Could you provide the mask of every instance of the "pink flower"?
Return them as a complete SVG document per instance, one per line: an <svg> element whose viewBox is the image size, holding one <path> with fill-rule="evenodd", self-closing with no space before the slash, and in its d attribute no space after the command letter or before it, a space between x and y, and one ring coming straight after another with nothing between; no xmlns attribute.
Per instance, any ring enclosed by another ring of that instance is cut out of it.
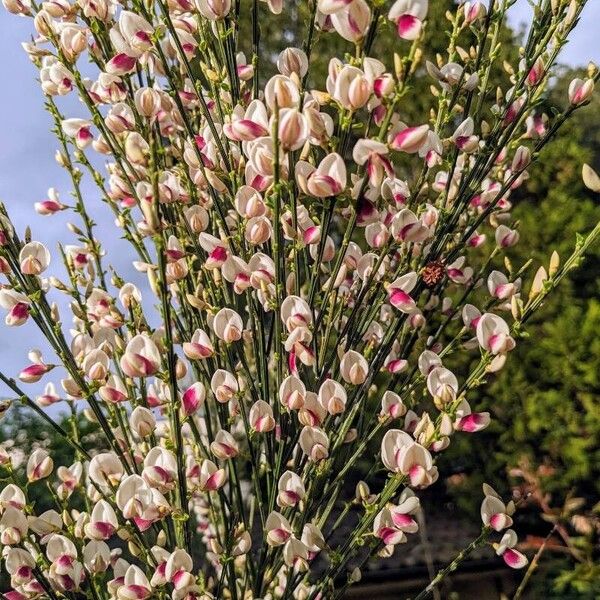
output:
<svg viewBox="0 0 600 600"><path fill-rule="evenodd" d="M396 308L401 312L409 314L413 312L416 308L416 304L414 300L409 294L414 288L417 282L417 275L414 271L400 277L391 283L388 289L389 300L390 304Z"/></svg>
<svg viewBox="0 0 600 600"><path fill-rule="evenodd" d="M14 290L3 288L0 291L0 306L8 311L5 320L6 325L11 326L19 326L24 324L28 320L30 303L28 296Z"/></svg>
<svg viewBox="0 0 600 600"><path fill-rule="evenodd" d="M482 430L488 426L490 422L490 415L488 412L476 413L471 412L471 408L467 401L463 399L456 410L455 417L454 428L458 431L464 431L469 433L473 433Z"/></svg>
<svg viewBox="0 0 600 600"><path fill-rule="evenodd" d="M501 248L505 248L514 246L519 240L519 232L515 229L516 230L511 229L504 224L500 224L497 228L495 234L495 240L497 245Z"/></svg>
<svg viewBox="0 0 600 600"><path fill-rule="evenodd" d="M41 353L37 350L33 350L29 352L28 357L33 363L21 370L18 377L23 383L35 383L41 379L44 375L55 367L55 365L46 364L42 359Z"/></svg>
<svg viewBox="0 0 600 600"><path fill-rule="evenodd" d="M204 386L201 382L196 382L185 391L182 396L182 408L184 416L189 416L197 412L204 402L206 394Z"/></svg>
<svg viewBox="0 0 600 600"><path fill-rule="evenodd" d="M59 200L59 195L55 188L49 188L48 193L48 198L39 202L35 203L34 207L37 213L44 216L52 215L67 208Z"/></svg>

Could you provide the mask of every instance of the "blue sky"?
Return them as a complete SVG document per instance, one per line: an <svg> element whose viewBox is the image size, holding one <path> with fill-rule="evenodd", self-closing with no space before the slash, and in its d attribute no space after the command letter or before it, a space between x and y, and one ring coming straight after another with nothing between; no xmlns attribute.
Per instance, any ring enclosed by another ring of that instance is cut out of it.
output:
<svg viewBox="0 0 600 600"><path fill-rule="evenodd" d="M20 232L27 224L32 227L35 239L45 242L56 256L56 242L61 239L67 242L64 226L66 219L62 217L43 218L33 211L33 203L45 198L47 187L56 187L61 193L64 201L69 201L69 177L54 161L54 153L58 143L50 132L50 118L43 109L43 96L36 80L36 71L21 47L21 42L29 39L32 31L32 20L13 16L0 7L0 52L4 82L0 102L0 199L6 203ZM591 0L583 13L582 20L562 56L562 62L583 67L591 59L600 65L600 44L598 40L598 24L600 20L600 0ZM12 376L27 363L27 350L40 343L32 324L16 329L0 325L0 368ZM530 9L526 0L520 0L513 10L512 22L516 26L528 20ZM63 105L69 117L87 115L73 94ZM99 204L98 194L93 186L84 186L84 192L88 203L93 206ZM103 205L99 210L98 221L107 225L106 210ZM33 393L39 393L39 386L29 386ZM126 264L117 260L117 266L123 270Z"/></svg>

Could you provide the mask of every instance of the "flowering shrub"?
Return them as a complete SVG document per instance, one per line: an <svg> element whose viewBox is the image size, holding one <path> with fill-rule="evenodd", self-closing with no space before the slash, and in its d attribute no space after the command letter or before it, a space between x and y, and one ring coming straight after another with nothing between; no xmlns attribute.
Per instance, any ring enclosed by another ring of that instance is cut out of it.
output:
<svg viewBox="0 0 600 600"><path fill-rule="evenodd" d="M12 396L42 416L77 452L74 465L56 465L44 447L32 451L22 475L5 448L0 459L9 482L0 493L0 545L12 588L6 598L244 598L337 598L360 577L360 568L372 555L389 556L418 529L419 491L438 480L437 458L454 436L475 433L489 425L489 413L472 411L467 397L490 374L501 370L533 313L600 234L599 223L563 263L555 252L526 285L527 265L491 271L491 261L519 241L518 225L510 217L510 193L521 185L541 150L572 113L588 102L599 74L595 67L569 87L569 108L557 114L539 114L538 107L559 54L586 1L539 1L519 65L504 65L511 83L504 89L491 90L490 73L497 67L498 37L512 0L464 2L451 15L448 54L426 62L422 42L428 12L427 0L398 0L389 7L363 0L320 0L311 4L303 48L283 48L276 61L279 73L267 79L268 60L260 48L260 21L266 6L221 0L136 2L3 0L8 11L33 18L37 38L24 46L36 67L60 144L56 160L72 177L75 205L67 206L54 189L34 209L43 216L73 210L81 224L69 226L78 244L60 246L63 271L51 273L52 254L27 231L20 237L3 206L0 218L0 269L8 281L0 291L7 326L37 325L49 344L45 352L33 348L17 378L0 373ZM511 568L527 565L511 526L516 504L484 486L481 534L417 596L423 599L472 549L489 542ZM109 267L110 238L97 240L93 209L80 189L84 172L96 183L122 237L130 243L133 266L148 279L137 287ZM311 55L323 34L341 36L355 52L330 61L327 79L309 88ZM103 451L86 449L76 426L67 434L47 408L62 401L100 427ZM402 105L411 101L411 82L424 66L431 80L430 119L425 123L403 123ZM399 50L384 63L369 55L379 28L395 27ZM29 500L30 487L45 484L53 472L57 482L48 485L56 507L39 514ZM61 113L59 96L76 93L90 114L86 120ZM345 484L365 457L371 466L349 501ZM469 370L452 368L456 354L473 356ZM585 184L600 192L599 177L586 166ZM26 392L26 385L43 381L45 389L36 399ZM91 79L79 69L84 54L96 70ZM240 21L252 23L252 40L240 37ZM280 0L268 0L268 11L276 15L284 9ZM60 387L50 381L55 369L62 370ZM107 157L105 176L94 154ZM331 535L342 526L347 533L342 541ZM67 308L56 303L61 293L70 299ZM70 313L70 333L61 318Z"/></svg>

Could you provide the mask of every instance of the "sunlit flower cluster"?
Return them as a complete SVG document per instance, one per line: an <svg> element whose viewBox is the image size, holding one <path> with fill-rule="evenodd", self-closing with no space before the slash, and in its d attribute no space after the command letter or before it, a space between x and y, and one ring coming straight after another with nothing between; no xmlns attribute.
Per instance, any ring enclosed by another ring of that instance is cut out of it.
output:
<svg viewBox="0 0 600 600"><path fill-rule="evenodd" d="M34 210L45 218L71 211L70 240L53 253L29 231L17 232L3 206L0 215L0 301L7 327L39 328L48 347L31 349L18 374L0 374L11 396L44 417L73 449L73 464L56 464L46 448L37 448L19 469L9 449L1 447L0 462L9 482L0 493L0 548L12 588L5 598L184 599L338 599L371 555L388 557L419 531L420 491L439 480L438 457L457 435L475 434L490 423L490 412L473 404L473 390L503 367L530 316L598 234L597 228L562 266L557 253L535 275L500 258L519 241L518 225L511 216L511 195L524 183L541 149L571 114L591 99L597 69L570 84L567 110L546 116L538 105L561 50L586 1L542 1L521 61L507 69L505 88L490 89L490 73L497 63L496 41L511 2L464 2L449 16L450 42L446 56L426 56L428 0L398 0L389 6L362 0L312 0L304 45L280 49L274 65L260 46L259 19L276 18L285 8L280 1L176 0L125 3L112 0L2 0L9 12L32 18L36 36L23 46L36 67L59 143L56 159L72 178L73 203L52 187ZM504 531L493 547L510 567L526 565L512 527L515 504L485 486L480 543ZM326 51L328 36L342 36L352 53L332 58L323 79L310 74L312 54ZM100 442L92 447L75 430L67 432L54 420L61 406L98 428ZM424 122L409 122L402 109L415 100L412 83L415 77L427 77L431 85ZM371 48L380 27L397 32L396 53L374 58ZM28 496L35 485L47 486L53 507L40 513ZM129 271L120 273L112 263L119 240L129 251ZM64 114L62 96L78 96L85 118ZM112 215L116 229L105 233L95 224L103 210ZM103 202L85 197L82 178L95 182ZM242 39L240 22L252 23L252 40ZM358 473L361 480L354 491L346 483Z"/></svg>

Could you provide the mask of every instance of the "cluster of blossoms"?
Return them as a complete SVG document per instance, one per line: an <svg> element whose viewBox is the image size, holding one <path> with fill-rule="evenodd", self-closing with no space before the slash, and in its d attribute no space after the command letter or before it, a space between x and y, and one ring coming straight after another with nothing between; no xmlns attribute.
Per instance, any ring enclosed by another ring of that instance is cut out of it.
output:
<svg viewBox="0 0 600 600"><path fill-rule="evenodd" d="M23 474L3 448L0 463L13 481L0 492L0 547L12 587L5 598L186 599L339 598L371 555L388 556L418 530L419 492L438 480L437 457L458 434L478 432L490 423L489 412L474 412L468 400L485 375L501 370L530 316L600 232L597 226L562 266L556 253L523 293L525 269L494 269L495 259L520 240L509 199L526 178L538 154L565 120L590 99L598 71L571 83L566 111L541 115L538 106L559 53L586 1L539 1L521 61L508 70L505 89L488 89L499 37L511 0L465 2L449 15L451 33L447 56L425 63L423 43L428 0L397 0L387 11L364 0L310 0L305 44L281 50L273 77L260 46L259 19L282 12L282 0L259 4L221 0L160 0L154 2L2 0L11 13L32 17L37 36L24 47L36 67L60 145L56 159L72 178L75 206L64 204L54 188L34 209L44 217L71 210L81 222L69 226L78 243L61 246L63 271L51 273L51 252L28 231L20 237L3 206L0 216L0 301L8 326L38 327L50 345L45 355L33 348L18 377L0 374L11 394L47 420L75 451L72 465L56 465L43 447L30 454ZM113 213L118 234L130 243L134 272L126 277L108 264L110 237L101 246L93 216L103 209ZM356 52L330 61L326 79L309 88L312 47L327 33L343 37ZM482 540L511 526L514 507L485 487ZM402 106L411 102L411 81L416 75L431 78L430 117L425 123L404 122ZM52 420L57 402L97 426L102 442L93 448ZM379 28L395 28L398 51L391 66L369 55ZM494 547L512 568L527 564L510 529ZM35 483L48 484L55 506L38 515L28 496ZM89 118L70 118L61 112L59 96L78 95ZM98 187L104 204L90 207L80 185L86 173ZM348 499L347 475L358 471L364 479ZM242 40L239 23L252 20L252 40ZM78 69L84 55L97 71L92 78ZM46 387L36 398L26 388L39 381ZM333 533L342 526L348 534L341 541ZM366 457L372 468L360 471Z"/></svg>

